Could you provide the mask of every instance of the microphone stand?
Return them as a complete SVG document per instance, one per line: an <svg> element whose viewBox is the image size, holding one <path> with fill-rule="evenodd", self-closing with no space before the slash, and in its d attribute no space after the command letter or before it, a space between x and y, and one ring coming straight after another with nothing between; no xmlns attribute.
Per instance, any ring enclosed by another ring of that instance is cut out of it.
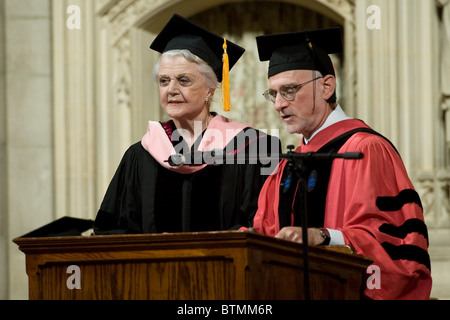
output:
<svg viewBox="0 0 450 320"><path fill-rule="evenodd" d="M353 159L360 159L364 157L362 153L314 153L297 153L293 151L295 146L289 144L288 148L289 150L287 154L281 154L280 158L287 159L287 170L292 173L296 174L298 178L299 192L297 192L298 201L300 201L301 209L300 215L301 219L302 237L303 259L304 283L304 290L305 300L310 300L310 281L309 260L308 237L307 190L307 181L305 178L306 171L305 160L314 159L319 160L331 160L336 158Z"/></svg>
<svg viewBox="0 0 450 320"><path fill-rule="evenodd" d="M287 164L286 166L289 173L293 173L297 175L298 179L298 188L299 192L297 193L298 201L302 208L300 214L301 219L302 235L303 262L304 280L304 296L305 300L310 300L310 290L309 267L308 233L307 204L306 189L306 179L304 178L306 171L306 167L304 166L304 162L306 158L302 157L294 157L294 146L290 145L288 147L289 151L286 155L285 159L287 159Z"/></svg>
<svg viewBox="0 0 450 320"><path fill-rule="evenodd" d="M194 166L199 166L204 164L215 165L222 165L227 163L227 160L232 160L230 164L235 164L234 160L244 161L242 163L238 162L237 164L244 164L248 161L266 160L267 161L278 161L281 159L329 159L333 158L354 159L361 159L364 154L357 152L335 153L318 153L314 152L304 153L296 153L291 150L295 147L290 145L287 147L290 151L286 154L279 154L275 156L244 156L229 154L225 154L219 153L215 150L202 152L198 151L193 153L189 153L185 155L181 154L175 154L170 156L165 162L174 167L185 166L183 165Z"/></svg>

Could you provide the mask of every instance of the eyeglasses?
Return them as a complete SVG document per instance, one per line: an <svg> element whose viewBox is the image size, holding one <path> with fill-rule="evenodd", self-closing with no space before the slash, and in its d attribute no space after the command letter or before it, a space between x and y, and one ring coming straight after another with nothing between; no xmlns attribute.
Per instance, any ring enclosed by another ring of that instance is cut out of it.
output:
<svg viewBox="0 0 450 320"><path fill-rule="evenodd" d="M289 101L290 101L294 100L297 92L304 86L309 83L318 79L323 78L322 75L321 77L317 77L304 83L296 85L285 85L280 88L280 95L285 99ZM267 89L263 94L265 99L270 102L274 104L276 100L277 92L277 91L271 89Z"/></svg>

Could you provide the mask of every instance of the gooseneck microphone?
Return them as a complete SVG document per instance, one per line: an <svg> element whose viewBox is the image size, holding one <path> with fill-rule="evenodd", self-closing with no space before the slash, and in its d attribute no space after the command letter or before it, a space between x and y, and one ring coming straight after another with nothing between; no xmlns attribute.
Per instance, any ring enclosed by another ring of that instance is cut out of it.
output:
<svg viewBox="0 0 450 320"><path fill-rule="evenodd" d="M186 163L186 159L184 155L182 154L176 154L169 156L169 157L167 161L168 162L170 166L172 166L176 167L184 165Z"/></svg>
<svg viewBox="0 0 450 320"><path fill-rule="evenodd" d="M177 167L185 165L196 166L194 165L213 164L222 164L224 158L223 149L214 148L213 150L209 151L203 151L205 152L198 151L192 152L185 154L180 154L180 153L169 156L167 162L172 166Z"/></svg>
<svg viewBox="0 0 450 320"><path fill-rule="evenodd" d="M185 154L180 154L180 153L169 156L168 160L165 161L171 166L176 167L185 166L183 165L197 166L205 164L211 164L216 165L223 164L228 160L231 164L240 160L245 162L248 161L275 161L277 162L281 159L288 159L292 160L297 159L299 160L304 159L313 159L317 160L324 159L333 159L337 158L348 159L362 159L364 155L359 152L333 153L316 153L312 152L304 153L298 153L290 151L286 154L280 154L268 156L266 155L261 156L257 155L249 156L240 156L232 153L225 155L222 149L215 149L203 152L199 151L192 152Z"/></svg>

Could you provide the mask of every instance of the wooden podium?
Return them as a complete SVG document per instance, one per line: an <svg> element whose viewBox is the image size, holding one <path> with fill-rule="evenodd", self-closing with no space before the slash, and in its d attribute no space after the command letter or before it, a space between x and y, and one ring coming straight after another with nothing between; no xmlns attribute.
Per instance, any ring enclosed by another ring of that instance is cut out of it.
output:
<svg viewBox="0 0 450 320"><path fill-rule="evenodd" d="M304 299L302 245L249 232L233 231L214 232L96 236L82 236L17 238L13 240L26 255L26 270L29 280L29 299L107 299L200 300L299 299ZM310 299L360 299L365 283L367 266L373 261L351 253L333 251L324 247L309 247L310 282ZM77 282L81 288L73 287Z"/></svg>

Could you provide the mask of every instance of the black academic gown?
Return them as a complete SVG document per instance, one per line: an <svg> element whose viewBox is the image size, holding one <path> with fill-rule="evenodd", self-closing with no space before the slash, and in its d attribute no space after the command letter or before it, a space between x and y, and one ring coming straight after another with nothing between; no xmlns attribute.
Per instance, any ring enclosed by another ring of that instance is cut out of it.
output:
<svg viewBox="0 0 450 320"><path fill-rule="evenodd" d="M256 210L259 192L267 176L261 173L261 168L270 164L236 164L209 165L197 172L186 174L173 171L165 168L158 163L142 145L139 141L127 150L108 188L95 220L94 227L95 234L112 234L205 231L237 229L242 226L251 227ZM235 136L233 145L240 155L257 155L258 146L269 146L268 156L271 152L270 146L277 146L276 154L281 150L278 138L267 135L257 130L258 141L250 143L241 138L245 131L256 129L246 128Z"/></svg>

